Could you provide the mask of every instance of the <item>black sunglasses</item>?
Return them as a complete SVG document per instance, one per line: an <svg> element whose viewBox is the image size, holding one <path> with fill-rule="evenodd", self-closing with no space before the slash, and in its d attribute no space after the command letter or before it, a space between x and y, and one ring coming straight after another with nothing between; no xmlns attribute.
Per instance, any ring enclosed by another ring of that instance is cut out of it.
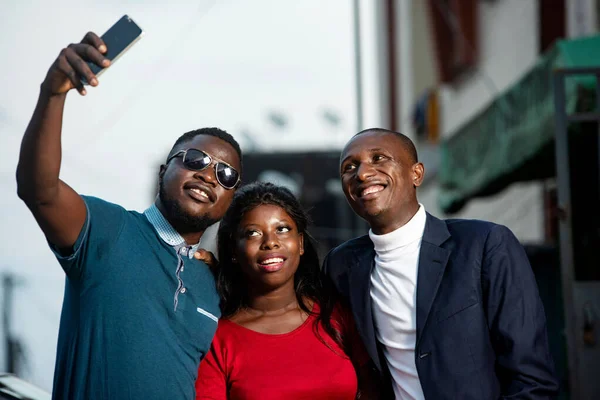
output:
<svg viewBox="0 0 600 400"><path fill-rule="evenodd" d="M240 175L238 171L223 161L216 158L201 150L191 148L186 150L182 150L174 154L167 159L166 164L167 164L174 158L181 156L183 165L188 169L194 171L201 171L207 168L215 161L215 175L219 184L226 189L230 190L236 187L240 180Z"/></svg>

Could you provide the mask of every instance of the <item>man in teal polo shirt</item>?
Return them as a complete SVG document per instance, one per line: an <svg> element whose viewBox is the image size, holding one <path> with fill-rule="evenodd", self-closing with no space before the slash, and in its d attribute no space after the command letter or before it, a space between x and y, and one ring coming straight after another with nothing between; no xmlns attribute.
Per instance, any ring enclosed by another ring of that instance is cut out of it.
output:
<svg viewBox="0 0 600 400"><path fill-rule="evenodd" d="M110 64L103 56L107 47L97 35L89 32L81 43L72 45L63 50L50 68L42 84L37 105L23 139L17 172L18 194L31 210L66 273L66 283L57 350L53 395L53 399L193 399L197 369L200 361L209 348L219 315L219 301L213 277L206 264L192 257L206 228L222 218L240 181L241 153L238 143L228 134L216 128L206 128L186 133L177 140L159 174L159 193L154 204L141 214L93 197L81 196L60 179L62 117L67 92L75 88L84 96L87 90L80 84L83 77L93 86L99 84L85 60L106 67Z"/></svg>

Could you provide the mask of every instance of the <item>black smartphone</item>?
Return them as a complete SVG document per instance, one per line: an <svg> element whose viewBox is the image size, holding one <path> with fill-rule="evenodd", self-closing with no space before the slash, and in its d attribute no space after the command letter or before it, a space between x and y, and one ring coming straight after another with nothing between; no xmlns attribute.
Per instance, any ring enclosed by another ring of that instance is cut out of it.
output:
<svg viewBox="0 0 600 400"><path fill-rule="evenodd" d="M107 52L103 55L111 61L111 65L133 45L141 38L144 32L128 15L124 15L101 37L107 47ZM92 72L97 76L101 75L105 68L90 62L87 62Z"/></svg>

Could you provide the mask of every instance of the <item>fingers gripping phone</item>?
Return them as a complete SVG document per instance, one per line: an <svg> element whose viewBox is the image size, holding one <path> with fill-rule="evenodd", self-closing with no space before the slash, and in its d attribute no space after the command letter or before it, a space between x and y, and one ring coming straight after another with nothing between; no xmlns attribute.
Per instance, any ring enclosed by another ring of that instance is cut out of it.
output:
<svg viewBox="0 0 600 400"><path fill-rule="evenodd" d="M111 61L111 66L121 56L134 44L141 38L144 32L128 15L124 15L101 37L107 48L107 52L103 55ZM91 70L97 77L101 75L106 68L99 66L91 62L87 62Z"/></svg>

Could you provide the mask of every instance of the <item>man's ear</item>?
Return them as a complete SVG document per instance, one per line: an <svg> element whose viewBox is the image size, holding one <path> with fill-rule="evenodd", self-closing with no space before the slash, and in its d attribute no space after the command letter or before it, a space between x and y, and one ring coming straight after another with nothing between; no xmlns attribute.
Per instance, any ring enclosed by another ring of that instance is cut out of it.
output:
<svg viewBox="0 0 600 400"><path fill-rule="evenodd" d="M163 164L161 164L159 170L159 178L161 179L163 178L167 168L167 165Z"/></svg>
<svg viewBox="0 0 600 400"><path fill-rule="evenodd" d="M414 187L418 187L422 184L425 172L424 167L424 165L420 162L416 162L412 167L412 171L413 183Z"/></svg>

